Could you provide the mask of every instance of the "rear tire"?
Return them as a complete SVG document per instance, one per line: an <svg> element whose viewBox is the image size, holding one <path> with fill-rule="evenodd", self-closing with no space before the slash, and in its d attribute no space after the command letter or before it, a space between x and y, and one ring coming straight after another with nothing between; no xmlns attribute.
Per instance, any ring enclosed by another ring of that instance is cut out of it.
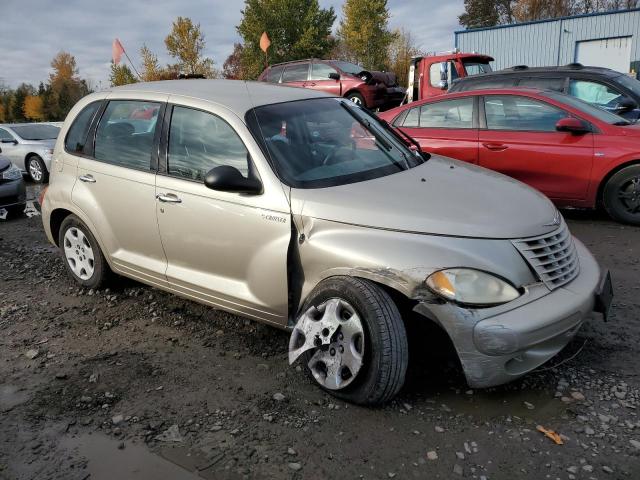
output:
<svg viewBox="0 0 640 480"><path fill-rule="evenodd" d="M635 225L640 225L640 165L632 165L622 169L614 174L606 183L603 192L603 201L604 207L607 212L614 220Z"/></svg>
<svg viewBox="0 0 640 480"><path fill-rule="evenodd" d="M375 405L389 401L398 393L404 383L408 362L408 348L405 327L397 306L388 294L377 285L367 280L351 277L332 277L318 284L311 293L303 308L303 313L328 301L337 299L349 308L353 308L359 318L364 331L364 338L360 340L363 344L362 365L353 379L347 379L345 388L327 388L314 376L309 363L319 349L309 350L301 357L311 378L323 389L335 397L357 404L366 405Z"/></svg>
<svg viewBox="0 0 640 480"><path fill-rule="evenodd" d="M76 215L69 215L63 221L59 231L58 242L65 267L69 275L80 285L86 288L97 289L106 284L110 278L111 272L107 262L97 242L87 226Z"/></svg>
<svg viewBox="0 0 640 480"><path fill-rule="evenodd" d="M27 173L30 179L35 183L44 183L48 182L49 173L42 159L37 155L32 155L27 158L25 164Z"/></svg>
<svg viewBox="0 0 640 480"><path fill-rule="evenodd" d="M360 106L367 108L367 106L364 99L362 95L356 92L352 92L348 94L347 94L345 98Z"/></svg>

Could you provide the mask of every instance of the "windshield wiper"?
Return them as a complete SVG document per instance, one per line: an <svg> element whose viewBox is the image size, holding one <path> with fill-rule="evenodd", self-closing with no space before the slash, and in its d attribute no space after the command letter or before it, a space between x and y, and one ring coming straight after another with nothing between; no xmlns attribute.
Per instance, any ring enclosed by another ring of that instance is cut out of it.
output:
<svg viewBox="0 0 640 480"><path fill-rule="evenodd" d="M378 119L385 129L388 131L401 141L403 141L403 137L416 147L417 156L421 158L423 163L427 161L430 157L430 154L422 152L420 145L414 138L403 131L399 128L395 128L390 125L386 120L382 119Z"/></svg>

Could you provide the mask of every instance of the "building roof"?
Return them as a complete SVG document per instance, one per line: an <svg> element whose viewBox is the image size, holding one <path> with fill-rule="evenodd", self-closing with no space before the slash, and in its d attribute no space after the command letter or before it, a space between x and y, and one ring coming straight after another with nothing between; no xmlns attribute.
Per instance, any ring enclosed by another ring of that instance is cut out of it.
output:
<svg viewBox="0 0 640 480"><path fill-rule="evenodd" d="M595 12L547 19L530 21L486 27L475 28L458 30L453 33L456 37L460 34L470 33L488 30L517 27L527 25L554 22L588 17L621 14L640 11L640 8L631 8L633 9L615 10L599 12Z"/></svg>
<svg viewBox="0 0 640 480"><path fill-rule="evenodd" d="M241 117L249 110L255 107L268 104L311 98L319 98L333 96L326 93L303 88L274 85L264 82L251 82L239 80L226 80L191 79L187 80L174 80L151 82L143 82L112 88L106 91L115 93L134 92L144 92L195 98L214 103L225 107Z"/></svg>

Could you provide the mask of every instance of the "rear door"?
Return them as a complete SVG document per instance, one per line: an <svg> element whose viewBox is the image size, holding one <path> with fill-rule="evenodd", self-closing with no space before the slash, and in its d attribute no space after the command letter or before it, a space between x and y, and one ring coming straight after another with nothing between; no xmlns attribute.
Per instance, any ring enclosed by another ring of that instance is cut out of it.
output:
<svg viewBox="0 0 640 480"><path fill-rule="evenodd" d="M153 285L165 286L166 259L161 245L155 211L155 184L157 152L160 131L158 121L168 97L139 92L129 98L109 99L95 130L95 142L92 153L78 157L77 180L73 187L72 200L90 220L112 262L113 267L119 272ZM148 118L140 119L142 111L149 113Z"/></svg>
<svg viewBox="0 0 640 480"><path fill-rule="evenodd" d="M478 163L478 139L476 97L469 96L456 99L430 102L410 109L404 118L399 117L399 124L395 125L416 139L420 144L423 151L441 155L472 163Z"/></svg>
<svg viewBox="0 0 640 480"><path fill-rule="evenodd" d="M341 96L342 92L340 79L333 79L329 78L329 74L338 74L338 70L327 64L319 62L312 62L311 66L311 70L308 81L303 85L306 87L325 92L326 93Z"/></svg>
<svg viewBox="0 0 640 480"><path fill-rule="evenodd" d="M198 101L180 98L181 105L172 105L165 120L160 167L156 187L156 216L167 261L166 275L171 288L185 296L257 319L280 325L286 324L288 311L287 254L291 234L290 211L285 195L280 185L259 195L252 195L211 190L204 185L204 177L211 168L223 165L233 166L246 176L253 156L260 155L244 123L228 110Z"/></svg>
<svg viewBox="0 0 640 480"><path fill-rule="evenodd" d="M303 62L301 63L289 64L285 66L283 74L282 73L281 83L285 84L288 86L294 86L303 87L308 78L310 62Z"/></svg>
<svg viewBox="0 0 640 480"><path fill-rule="evenodd" d="M528 184L554 199L584 199L588 189L593 159L593 133L577 135L566 132L558 132L555 127L558 120L571 115L555 106L537 99L516 95L484 95L484 116L481 115L481 127L487 127L479 129L479 162L481 166L500 172Z"/></svg>

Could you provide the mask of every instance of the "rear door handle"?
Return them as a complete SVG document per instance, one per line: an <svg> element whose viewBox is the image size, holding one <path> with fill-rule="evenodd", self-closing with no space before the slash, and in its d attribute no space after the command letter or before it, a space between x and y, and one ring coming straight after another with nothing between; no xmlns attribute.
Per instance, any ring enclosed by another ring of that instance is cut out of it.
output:
<svg viewBox="0 0 640 480"><path fill-rule="evenodd" d="M156 195L156 198L160 201L166 203L181 203L182 201L181 199L174 194L168 193L170 194L160 194Z"/></svg>
<svg viewBox="0 0 640 480"><path fill-rule="evenodd" d="M85 174L87 175L82 175L78 177L80 181L87 183L96 183L96 179L90 174Z"/></svg>
<svg viewBox="0 0 640 480"><path fill-rule="evenodd" d="M488 149L492 151L503 151L505 150L509 147L505 145L500 143L483 143L483 146Z"/></svg>

